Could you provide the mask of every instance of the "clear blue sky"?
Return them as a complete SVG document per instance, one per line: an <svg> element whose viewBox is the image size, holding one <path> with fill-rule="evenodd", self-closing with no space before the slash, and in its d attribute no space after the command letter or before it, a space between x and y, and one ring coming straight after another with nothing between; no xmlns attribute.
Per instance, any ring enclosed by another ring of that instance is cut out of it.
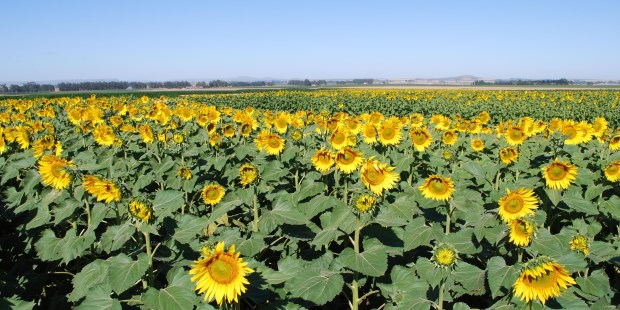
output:
<svg viewBox="0 0 620 310"><path fill-rule="evenodd" d="M283 78L379 78L448 77L467 74L491 78L553 78L620 79L620 1L306 1L25 1L3 2L0 23L0 82L84 79L159 80L232 78L242 76Z"/></svg>

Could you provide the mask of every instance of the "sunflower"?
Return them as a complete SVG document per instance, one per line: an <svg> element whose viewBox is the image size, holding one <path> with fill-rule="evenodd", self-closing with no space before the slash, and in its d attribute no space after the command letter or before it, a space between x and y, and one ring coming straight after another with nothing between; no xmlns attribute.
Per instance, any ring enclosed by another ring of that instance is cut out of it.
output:
<svg viewBox="0 0 620 310"><path fill-rule="evenodd" d="M456 142L458 138L458 137L456 134L453 130L447 130L443 132L442 137L442 142L447 145L454 145Z"/></svg>
<svg viewBox="0 0 620 310"><path fill-rule="evenodd" d="M413 128L409 133L412 140L413 145L418 152L424 152L427 147L429 147L433 140L432 136L425 126L420 128Z"/></svg>
<svg viewBox="0 0 620 310"><path fill-rule="evenodd" d="M276 118L273 122L273 124L275 128L278 133L283 134L287 131L289 123L290 123L291 115L287 113L282 112L277 114Z"/></svg>
<svg viewBox="0 0 620 310"><path fill-rule="evenodd" d="M501 150L499 155L502 162L508 165L511 163L516 161L518 157L518 152L515 148L511 147L507 147Z"/></svg>
<svg viewBox="0 0 620 310"><path fill-rule="evenodd" d="M586 255L589 253L589 250L587 237L581 234L576 234L573 238L570 243L571 247L572 250L576 250L581 252Z"/></svg>
<svg viewBox="0 0 620 310"><path fill-rule="evenodd" d="M567 145L576 145L581 143L585 141L586 136L584 131L580 130L576 123L571 120L567 120L562 123L562 133L566 138L564 143Z"/></svg>
<svg viewBox="0 0 620 310"><path fill-rule="evenodd" d="M527 262L523 267L519 276L513 285L513 290L515 295L528 303L533 300L538 300L544 304L549 298L559 296L562 290L572 285L576 284L575 280L570 276L564 266L557 263L551 258L545 256L541 256Z"/></svg>
<svg viewBox="0 0 620 310"><path fill-rule="evenodd" d="M175 133L173 136L173 141L178 144L181 144L182 143L184 139L183 135L179 133Z"/></svg>
<svg viewBox="0 0 620 310"><path fill-rule="evenodd" d="M187 180L191 179L192 175L191 171L188 167L183 165L183 166L180 167L177 172L177 177L183 179Z"/></svg>
<svg viewBox="0 0 620 310"><path fill-rule="evenodd" d="M140 134L142 138L144 143L150 143L154 142L154 136L153 132L151 128L148 124L143 124L138 127L139 134Z"/></svg>
<svg viewBox="0 0 620 310"><path fill-rule="evenodd" d="M547 187L554 189L567 189L572 182L576 179L577 171L575 166L567 162L559 161L556 158L551 164L543 168L542 169L544 178L545 178Z"/></svg>
<svg viewBox="0 0 620 310"><path fill-rule="evenodd" d="M401 142L402 136L401 127L398 121L391 120L385 122L380 126L378 131L379 141L382 145L397 145Z"/></svg>
<svg viewBox="0 0 620 310"><path fill-rule="evenodd" d="M365 186L379 196L382 195L383 190L388 190L394 187L399 178L398 173L392 172L396 167L388 167L388 164L383 164L371 157L363 164L360 170L360 176L362 181Z"/></svg>
<svg viewBox="0 0 620 310"><path fill-rule="evenodd" d="M109 204L114 201L119 202L122 195L120 190L116 183L108 180L102 179L98 179L100 180L96 180L94 185L95 187L94 191L90 194L96 195L97 201L104 201Z"/></svg>
<svg viewBox="0 0 620 310"><path fill-rule="evenodd" d="M505 136L507 143L512 146L520 145L525 141L526 137L526 135L523 129L517 126L510 126L506 131Z"/></svg>
<svg viewBox="0 0 620 310"><path fill-rule="evenodd" d="M361 213L365 213L373 209L376 203L376 199L373 195L363 194L358 197L355 203L354 207L356 212Z"/></svg>
<svg viewBox="0 0 620 310"><path fill-rule="evenodd" d="M374 124L369 123L365 123L362 127L361 133L363 138L363 142L370 145L374 144L377 140L377 130Z"/></svg>
<svg viewBox="0 0 620 310"><path fill-rule="evenodd" d="M610 150L613 151L620 149L620 133L618 134L616 134L610 138L609 145Z"/></svg>
<svg viewBox="0 0 620 310"><path fill-rule="evenodd" d="M620 178L620 161L614 161L607 166L604 171L606 177L609 181L614 182L619 180Z"/></svg>
<svg viewBox="0 0 620 310"><path fill-rule="evenodd" d="M536 230L536 226L534 222L528 219L522 218L518 218L513 220L509 223L510 229L510 236L509 241L517 246L527 246L530 244L532 236L533 236Z"/></svg>
<svg viewBox="0 0 620 310"><path fill-rule="evenodd" d="M471 141L471 146L474 151L479 152L483 150L484 150L484 143L481 139L477 138L476 138Z"/></svg>
<svg viewBox="0 0 620 310"><path fill-rule="evenodd" d="M607 129L608 128L608 124L607 120L603 117L600 117L595 119L595 120L592 124L593 134L594 136L599 137L603 135Z"/></svg>
<svg viewBox="0 0 620 310"><path fill-rule="evenodd" d="M349 174L356 170L360 165L362 161L362 153L356 150L349 147L345 147L336 153L335 157L336 167L339 171L341 171L346 174Z"/></svg>
<svg viewBox="0 0 620 310"><path fill-rule="evenodd" d="M222 132L224 136L230 138L234 136L235 136L236 131L233 125L231 124L225 124L222 129Z"/></svg>
<svg viewBox="0 0 620 310"><path fill-rule="evenodd" d="M6 150L6 145L4 137L3 138L1 134L0 136L0 154L3 154Z"/></svg>
<svg viewBox="0 0 620 310"><path fill-rule="evenodd" d="M194 262L194 264L189 272L192 282L196 282L196 291L200 294L205 293L204 300L212 301L214 298L220 306L225 298L227 302L238 302L238 296L246 291L245 285L250 283L245 279L246 275L255 271L247 267L248 263L243 261L240 257L240 253L236 252L233 244L226 253L224 249L224 242L219 242L214 249L203 248L202 253L202 257Z"/></svg>
<svg viewBox="0 0 620 310"><path fill-rule="evenodd" d="M424 181L426 182L417 188L422 192L422 194L425 198L430 199L441 201L446 201L451 198L455 190L453 182L449 177L442 177L438 175L431 175Z"/></svg>
<svg viewBox="0 0 620 310"><path fill-rule="evenodd" d="M303 137L303 133L300 129L296 129L291 132L291 139L294 141L300 141Z"/></svg>
<svg viewBox="0 0 620 310"><path fill-rule="evenodd" d="M507 190L507 194L499 199L499 215L504 222L508 223L514 220L525 216L534 214L533 209L538 209L538 200L534 193L531 189L520 188L514 191Z"/></svg>
<svg viewBox="0 0 620 310"><path fill-rule="evenodd" d="M328 150L322 149L316 151L311 160L314 167L318 171L323 173L327 173L335 163L335 154Z"/></svg>
<svg viewBox="0 0 620 310"><path fill-rule="evenodd" d="M272 133L265 137L264 144L263 146L266 152L271 155L276 155L281 154L285 146L285 140L281 138L278 134Z"/></svg>
<svg viewBox="0 0 620 310"><path fill-rule="evenodd" d="M436 246L433 250L431 261L433 261L437 267L444 268L450 268L454 266L458 257L456 250L451 246L447 244L441 243L440 245Z"/></svg>
<svg viewBox="0 0 620 310"><path fill-rule="evenodd" d="M128 210L131 215L136 219L146 223L149 223L152 219L153 210L151 204L144 200L135 198L131 201L128 206Z"/></svg>
<svg viewBox="0 0 620 310"><path fill-rule="evenodd" d="M239 169L239 173L240 183L243 186L247 186L251 184L257 179L258 175L258 168L250 164L247 163L242 165Z"/></svg>
<svg viewBox="0 0 620 310"><path fill-rule="evenodd" d="M222 137L219 133L215 132L209 134L209 143L211 147L219 147L222 143Z"/></svg>
<svg viewBox="0 0 620 310"><path fill-rule="evenodd" d="M218 184L209 184L203 188L201 195L202 195L203 201L206 204L213 206L217 204L217 203L221 201L225 194L225 190L224 187Z"/></svg>
<svg viewBox="0 0 620 310"><path fill-rule="evenodd" d="M75 167L71 161L67 161L58 157L54 155L44 155L39 161L39 167L38 171L41 176L43 184L50 186L55 189L60 190L67 188L71 181L71 177L70 173L65 169L68 167Z"/></svg>
<svg viewBox="0 0 620 310"><path fill-rule="evenodd" d="M339 150L351 144L350 141L347 131L344 129L339 127L334 130L334 131L329 139L329 141L331 145L335 150Z"/></svg>

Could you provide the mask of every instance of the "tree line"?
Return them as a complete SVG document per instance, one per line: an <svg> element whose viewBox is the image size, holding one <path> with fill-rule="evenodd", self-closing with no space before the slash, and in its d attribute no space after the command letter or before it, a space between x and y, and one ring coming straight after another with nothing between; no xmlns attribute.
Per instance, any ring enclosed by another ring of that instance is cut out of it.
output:
<svg viewBox="0 0 620 310"><path fill-rule="evenodd" d="M499 80L492 82L486 82L482 80L473 81L473 85L573 85L573 81L570 81L564 78L560 79L554 80L551 79L533 80L523 80L519 79L515 80Z"/></svg>
<svg viewBox="0 0 620 310"><path fill-rule="evenodd" d="M0 84L0 93L24 93L47 92L53 92L57 86L59 91L84 91L107 90L120 90L135 89L139 90L144 89L165 89L163 88L176 89L190 87L193 85L187 81L146 82L110 81L112 82L89 82L67 83L63 82L59 83L55 86L50 84L40 84L33 82L29 82L22 85L18 85L14 84L10 85Z"/></svg>
<svg viewBox="0 0 620 310"><path fill-rule="evenodd" d="M0 93L21 93L42 92L51 92L55 90L54 85L48 84L38 84L33 82L29 82L22 85L11 84L11 85L0 84Z"/></svg>
<svg viewBox="0 0 620 310"><path fill-rule="evenodd" d="M254 87L273 86L274 82L259 81L249 82L243 82L235 81L229 82L225 81L219 80L213 80L208 83L204 82L200 82L196 83L197 87L209 88L222 87Z"/></svg>
<svg viewBox="0 0 620 310"><path fill-rule="evenodd" d="M287 83L287 85L298 86L316 86L327 85L327 81L323 80L317 80L311 81L308 79L304 79L306 80L289 80Z"/></svg>

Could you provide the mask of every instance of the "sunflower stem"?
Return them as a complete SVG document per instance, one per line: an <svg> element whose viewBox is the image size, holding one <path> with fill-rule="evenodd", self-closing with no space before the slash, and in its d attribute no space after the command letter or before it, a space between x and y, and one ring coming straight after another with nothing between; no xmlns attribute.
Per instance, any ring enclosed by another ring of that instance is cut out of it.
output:
<svg viewBox="0 0 620 310"><path fill-rule="evenodd" d="M359 295L358 272L354 270L354 278L352 284L352 309L357 310L359 306ZM361 225L359 217L356 217L356 224L354 234L354 252L358 255L360 251L359 246L360 233L361 229Z"/></svg>
<svg viewBox="0 0 620 310"><path fill-rule="evenodd" d="M448 210L448 211L446 215L446 220L445 235L448 235L450 232L451 219L451 215L454 210L454 206L450 204L449 203Z"/></svg>
<svg viewBox="0 0 620 310"><path fill-rule="evenodd" d="M257 189L256 185L254 185L253 196L253 215L254 219L253 220L253 232L257 232L259 231L258 227L259 217L258 210L257 193Z"/></svg>
<svg viewBox="0 0 620 310"><path fill-rule="evenodd" d="M348 180L346 176L344 176L344 199L345 205L348 205Z"/></svg>
<svg viewBox="0 0 620 310"><path fill-rule="evenodd" d="M443 310L444 291L445 285L445 281L442 281L439 292L438 307L439 310Z"/></svg>
<svg viewBox="0 0 620 310"><path fill-rule="evenodd" d="M91 221L91 216L90 207L87 200L85 199L84 199L86 215L87 215L87 226L90 227Z"/></svg>
<svg viewBox="0 0 620 310"><path fill-rule="evenodd" d="M299 191L299 170L298 167L295 171L295 176L294 174L295 182L295 190L296 192Z"/></svg>
<svg viewBox="0 0 620 310"><path fill-rule="evenodd" d="M148 266L149 264L148 271L147 280L148 286L152 286L153 284L153 257L152 253L150 237L150 233L148 232L144 232L145 241L146 247L146 251L148 258Z"/></svg>

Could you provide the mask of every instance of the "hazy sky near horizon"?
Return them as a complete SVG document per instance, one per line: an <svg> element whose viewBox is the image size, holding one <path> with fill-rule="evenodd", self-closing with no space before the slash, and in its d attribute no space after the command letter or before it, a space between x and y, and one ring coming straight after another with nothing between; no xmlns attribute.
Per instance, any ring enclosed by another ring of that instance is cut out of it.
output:
<svg viewBox="0 0 620 310"><path fill-rule="evenodd" d="M0 63L0 82L86 79L161 80L234 78L242 76L289 79L382 78L440 78L467 74L488 78L549 78L620 79L620 1L286 1L111 1L11 1L2 4Z"/></svg>

